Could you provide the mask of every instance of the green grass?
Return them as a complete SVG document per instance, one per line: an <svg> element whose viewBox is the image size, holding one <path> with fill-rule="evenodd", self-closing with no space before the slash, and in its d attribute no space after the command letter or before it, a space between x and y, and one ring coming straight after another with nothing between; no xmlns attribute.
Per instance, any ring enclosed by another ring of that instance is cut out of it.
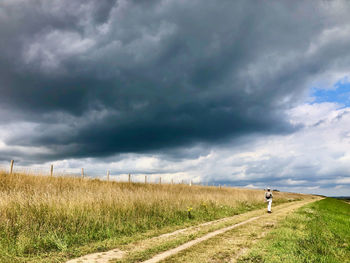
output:
<svg viewBox="0 0 350 263"><path fill-rule="evenodd" d="M260 262L277 263L283 262L288 263L296 263L300 262L307 263L339 263L350 262L350 205L342 201L330 198L327 198L301 208L295 213L287 218L279 227L271 232L252 249L249 254L240 258L239 263L256 263Z"/></svg>

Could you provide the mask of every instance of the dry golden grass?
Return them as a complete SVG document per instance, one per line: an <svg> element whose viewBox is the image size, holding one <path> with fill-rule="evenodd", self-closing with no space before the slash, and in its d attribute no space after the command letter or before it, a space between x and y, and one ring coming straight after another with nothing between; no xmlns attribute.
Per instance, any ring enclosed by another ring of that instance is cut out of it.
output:
<svg viewBox="0 0 350 263"><path fill-rule="evenodd" d="M158 228L188 224L193 224L233 215L264 206L262 190L250 190L246 189L209 187L202 186L141 184L137 183L122 183L66 177L30 176L31 175L1 173L0 178L0 255L0 259L11 258L14 263L16 258L21 258L19 262L25 258L53 251L64 253L83 245L112 238L132 236L138 233ZM287 193L275 193L275 203L302 198L302 195Z"/></svg>

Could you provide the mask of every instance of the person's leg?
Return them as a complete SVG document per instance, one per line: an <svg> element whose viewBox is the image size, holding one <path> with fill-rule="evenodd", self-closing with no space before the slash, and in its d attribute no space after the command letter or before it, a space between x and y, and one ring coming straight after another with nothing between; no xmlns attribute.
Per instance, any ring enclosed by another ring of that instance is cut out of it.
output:
<svg viewBox="0 0 350 263"><path fill-rule="evenodd" d="M271 212L271 207L272 199L268 200L268 212Z"/></svg>
<svg viewBox="0 0 350 263"><path fill-rule="evenodd" d="M266 201L268 205L267 206L267 211L269 211L269 200L267 199Z"/></svg>

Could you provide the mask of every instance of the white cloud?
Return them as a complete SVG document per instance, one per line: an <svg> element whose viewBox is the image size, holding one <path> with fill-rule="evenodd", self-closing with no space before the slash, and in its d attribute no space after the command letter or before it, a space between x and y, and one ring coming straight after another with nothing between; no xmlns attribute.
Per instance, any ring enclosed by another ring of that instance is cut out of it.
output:
<svg viewBox="0 0 350 263"><path fill-rule="evenodd" d="M288 116L293 123L302 124L303 128L290 135L250 136L242 146L234 142L219 146L212 147L210 151L203 151L204 154L194 158L173 159L163 154L125 154L105 159L90 158L65 160L53 162L56 172L65 171L79 174L82 166L88 175L105 178L107 169L111 171L111 178L118 180L127 180L127 174L131 172L134 180L144 181L144 176L148 175L148 181L158 181L160 176L164 182L178 182L191 180L195 183L215 182L225 184L229 183L252 188L263 188L267 185L281 190L335 195L339 193L343 195L350 194L349 190L339 185L350 184L350 108L338 108L338 104L330 103L322 103L320 104L306 104L298 106L290 110ZM10 147L0 138L0 151L12 149L28 152L36 151L43 153L48 150L44 148L36 149L32 147ZM34 128L29 124L24 123L20 125L14 124L9 126L10 131L6 133L3 129L0 137L5 138L19 127L29 130ZM32 166L48 168L50 163L39 165ZM202 146L197 146L196 151L201 152Z"/></svg>

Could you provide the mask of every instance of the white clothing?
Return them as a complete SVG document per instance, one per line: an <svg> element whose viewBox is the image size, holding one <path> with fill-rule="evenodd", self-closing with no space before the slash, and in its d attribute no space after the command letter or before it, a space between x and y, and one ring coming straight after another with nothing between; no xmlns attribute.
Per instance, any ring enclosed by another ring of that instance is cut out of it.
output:
<svg viewBox="0 0 350 263"><path fill-rule="evenodd" d="M268 201L268 206L267 208L268 212L271 212L271 207L273 195L270 191L269 191L265 193L265 198L267 203ZM269 196L269 198L266 197Z"/></svg>
<svg viewBox="0 0 350 263"><path fill-rule="evenodd" d="M272 198L269 199L267 199L268 204L268 208L267 208L270 213L271 211Z"/></svg>

